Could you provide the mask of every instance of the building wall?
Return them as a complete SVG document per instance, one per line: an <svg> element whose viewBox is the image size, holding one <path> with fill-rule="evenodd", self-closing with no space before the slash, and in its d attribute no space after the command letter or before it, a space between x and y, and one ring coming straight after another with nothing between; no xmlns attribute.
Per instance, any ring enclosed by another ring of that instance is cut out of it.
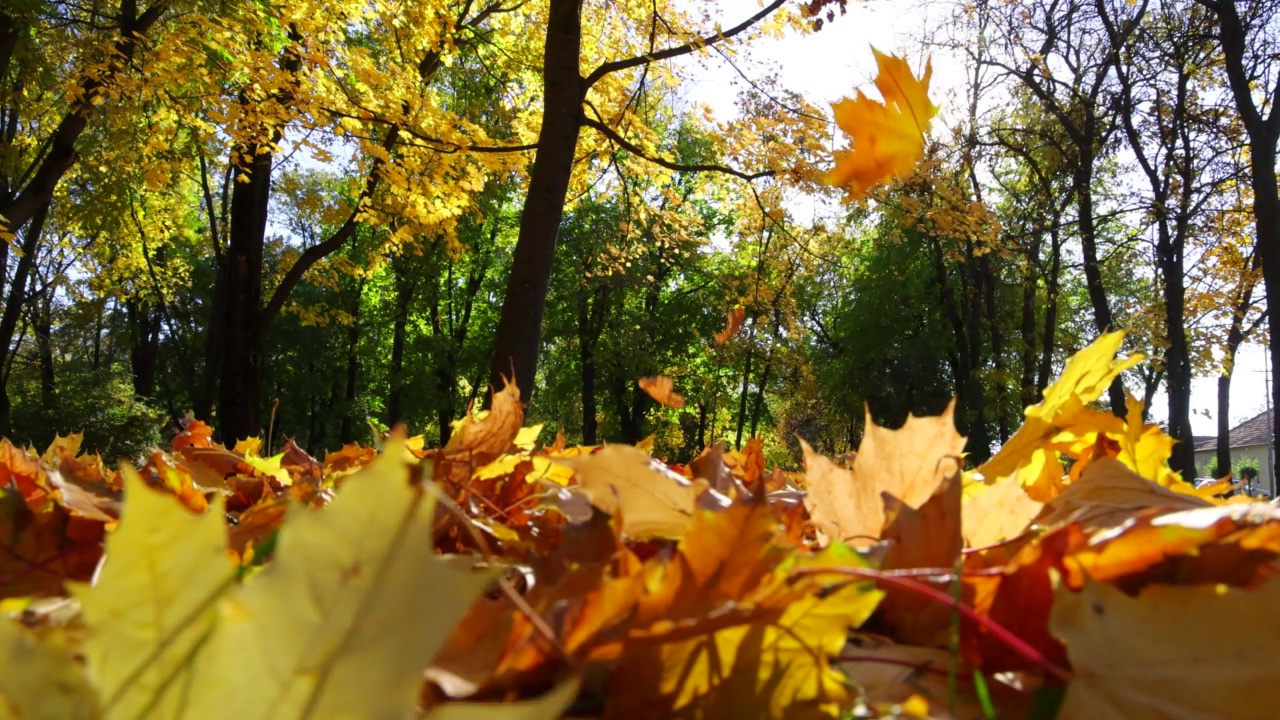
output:
<svg viewBox="0 0 1280 720"><path fill-rule="evenodd" d="M1268 457L1268 445L1256 445L1231 448L1233 465L1241 457L1249 457L1258 461L1259 468L1258 487L1272 497L1276 497L1276 486L1274 480L1272 462ZM1197 468L1207 465L1217 453L1211 450L1204 450L1195 452L1195 460Z"/></svg>

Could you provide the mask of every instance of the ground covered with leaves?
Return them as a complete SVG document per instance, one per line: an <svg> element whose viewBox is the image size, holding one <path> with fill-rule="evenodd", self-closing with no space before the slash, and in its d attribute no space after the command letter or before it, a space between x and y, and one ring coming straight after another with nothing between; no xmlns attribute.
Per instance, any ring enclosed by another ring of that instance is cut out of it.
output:
<svg viewBox="0 0 1280 720"><path fill-rule="evenodd" d="M711 448L687 466L665 466L642 447L540 445L538 427L526 428L515 388L495 394L492 411L463 420L445 449L424 448L421 438L389 437L382 448L350 446L319 461L291 442L270 456L256 440L228 449L212 443L208 426L195 421L142 467L111 469L64 437L41 455L0 442L0 592L8 619L0 623L0 718L233 718L553 717L1265 717L1279 673L1280 513L1269 504L1228 494L1228 481L1197 491L1166 468L1172 441L1157 427L1124 420L1089 405L1138 357L1116 359L1121 335L1113 333L1076 355L1003 450L979 468L967 468L951 415L911 419L899 430L870 426L855 457L843 464L806 450L805 472L768 471L755 441L738 453Z"/></svg>

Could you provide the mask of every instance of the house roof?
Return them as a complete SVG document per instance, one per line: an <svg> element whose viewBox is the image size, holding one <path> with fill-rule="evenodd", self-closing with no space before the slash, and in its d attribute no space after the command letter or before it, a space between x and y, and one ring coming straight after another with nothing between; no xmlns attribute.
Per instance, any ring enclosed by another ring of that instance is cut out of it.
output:
<svg viewBox="0 0 1280 720"><path fill-rule="evenodd" d="M1272 437L1272 428L1271 411L1267 410L1238 424L1229 430L1230 447L1234 448L1269 444ZM1204 439L1194 438L1195 450L1213 450L1216 446L1216 437Z"/></svg>

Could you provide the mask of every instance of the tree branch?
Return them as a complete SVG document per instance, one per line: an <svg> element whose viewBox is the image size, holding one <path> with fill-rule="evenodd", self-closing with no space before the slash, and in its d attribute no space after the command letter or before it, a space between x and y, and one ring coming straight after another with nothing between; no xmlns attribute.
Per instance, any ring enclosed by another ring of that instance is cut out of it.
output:
<svg viewBox="0 0 1280 720"><path fill-rule="evenodd" d="M729 30L646 55L601 64L587 76L582 86L584 95L594 83L611 73L652 63L658 61L688 54L703 48L731 38L745 31L772 13L784 4L787 0L773 0L756 14Z"/></svg>
<svg viewBox="0 0 1280 720"><path fill-rule="evenodd" d="M311 266L341 248L354 234L360 223L361 206L365 200L371 197L381 179L380 170L384 162L381 158L376 158L366 180L366 185L347 220L327 239L306 249L285 274L261 313L258 327L266 327L277 317L289 295ZM389 154L395 146L399 135L399 127L392 125L381 147Z"/></svg>
<svg viewBox="0 0 1280 720"><path fill-rule="evenodd" d="M581 119L583 125L597 130L623 149L650 162L671 170L679 172L718 172L734 176L747 181L752 181L764 177L772 176L776 174L774 170L767 170L754 173L749 173L725 166L713 164L688 164L678 163L646 154L643 150L624 138L614 130L598 120L585 117Z"/></svg>

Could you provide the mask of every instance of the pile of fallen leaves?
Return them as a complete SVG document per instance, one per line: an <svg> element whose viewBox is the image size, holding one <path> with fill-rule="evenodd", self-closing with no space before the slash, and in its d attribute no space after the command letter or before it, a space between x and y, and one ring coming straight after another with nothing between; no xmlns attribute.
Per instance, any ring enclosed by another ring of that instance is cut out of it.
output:
<svg viewBox="0 0 1280 720"><path fill-rule="evenodd" d="M394 436L380 450L351 445L318 461L291 442L269 457L256 440L227 449L212 443L208 426L195 421L141 468L112 470L62 437L41 456L0 441L0 609L0 718L206 718L559 717L1263 717L1280 672L1280 612L1280 515L1271 505L1228 494L1227 482L1197 491L1166 467L1172 441L1131 405L1127 421L1090 406L1116 375L1142 358L1115 359L1121 335L1112 333L1077 355L1014 437L988 463L968 471L951 415L911 419L899 430L871 426L851 463L836 463L806 448L805 473L767 472L758 441L736 453L713 447L687 466L668 467L636 447L570 448L538 445L539 427L525 428L515 388L496 394L491 412L462 420L445 449Z"/></svg>

